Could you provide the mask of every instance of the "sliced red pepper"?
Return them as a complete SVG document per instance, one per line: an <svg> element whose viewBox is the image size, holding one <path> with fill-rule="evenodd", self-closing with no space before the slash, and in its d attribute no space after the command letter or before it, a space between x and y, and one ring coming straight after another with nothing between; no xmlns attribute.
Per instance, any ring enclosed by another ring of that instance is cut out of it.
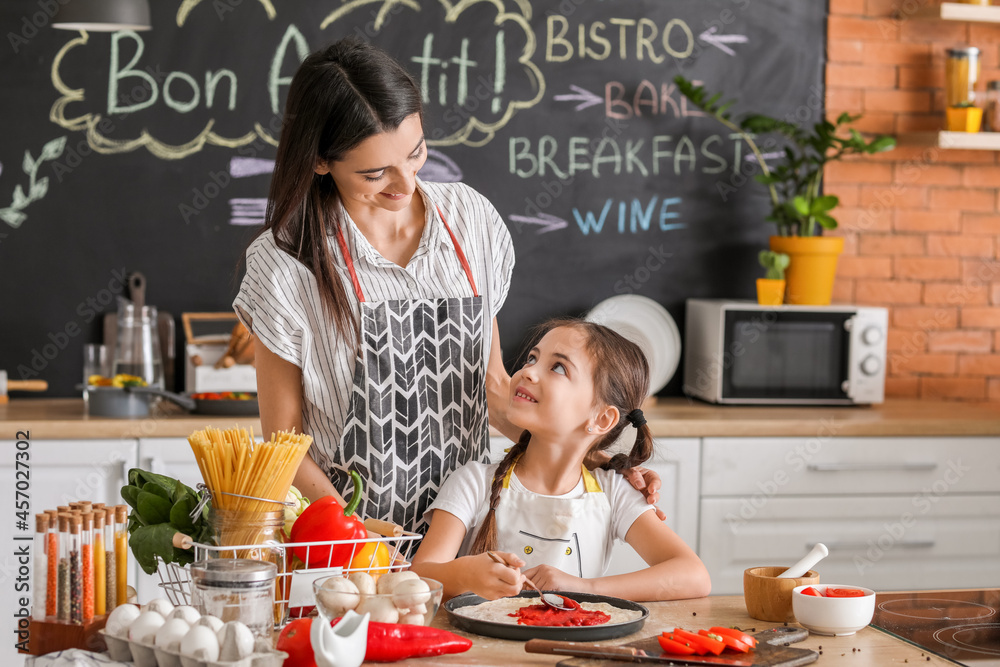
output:
<svg viewBox="0 0 1000 667"><path fill-rule="evenodd" d="M727 636L748 646L753 649L757 644L757 640L749 634L734 628L729 628L718 626L714 626L709 629L710 632L725 637Z"/></svg>
<svg viewBox="0 0 1000 667"><path fill-rule="evenodd" d="M715 640L722 641L726 648L729 648L742 653L747 653L750 649L749 645L730 636L716 633L709 630L701 629L698 630L698 634Z"/></svg>
<svg viewBox="0 0 1000 667"><path fill-rule="evenodd" d="M709 653L715 655L719 655L725 648L725 644L721 641L689 632L681 628L674 628L673 632L667 635L671 638L683 642L688 642L697 649L696 651L703 650L702 654Z"/></svg>
<svg viewBox="0 0 1000 667"><path fill-rule="evenodd" d="M799 592L802 594L811 596L824 597L823 593L814 588L810 586Z"/></svg>
<svg viewBox="0 0 1000 667"><path fill-rule="evenodd" d="M833 598L856 597L863 597L866 595L864 591L858 589L842 588L826 588L826 596Z"/></svg>
<svg viewBox="0 0 1000 667"><path fill-rule="evenodd" d="M668 636L660 635L657 639L663 651L668 654L675 655L691 655L695 654L695 649L689 645L678 642L667 637Z"/></svg>

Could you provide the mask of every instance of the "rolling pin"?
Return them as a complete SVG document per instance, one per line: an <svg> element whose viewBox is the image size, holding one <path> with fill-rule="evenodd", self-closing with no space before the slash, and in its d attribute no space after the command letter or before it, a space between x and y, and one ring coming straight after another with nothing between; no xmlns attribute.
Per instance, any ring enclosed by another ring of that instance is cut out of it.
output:
<svg viewBox="0 0 1000 667"><path fill-rule="evenodd" d="M387 537L400 537L404 532L402 527L393 523L372 518L364 519L364 525L367 530L373 533Z"/></svg>
<svg viewBox="0 0 1000 667"><path fill-rule="evenodd" d="M6 371L0 370L0 403L6 403L8 400L8 391L46 391L48 388L47 382L43 380L9 380Z"/></svg>

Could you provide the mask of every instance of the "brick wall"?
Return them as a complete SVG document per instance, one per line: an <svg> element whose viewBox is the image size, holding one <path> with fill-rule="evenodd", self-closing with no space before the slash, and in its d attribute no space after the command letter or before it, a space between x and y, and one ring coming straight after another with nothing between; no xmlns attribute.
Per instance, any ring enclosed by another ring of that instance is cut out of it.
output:
<svg viewBox="0 0 1000 667"><path fill-rule="evenodd" d="M903 139L895 151L831 165L825 170L826 192L840 197L838 234L845 236L845 252L840 261L834 301L887 306L890 314L889 361L886 388L887 396L1000 401L1000 163L1000 152L948 150L907 145ZM930 0L830 0L826 106L831 119L845 111L865 114L856 126L861 131L893 134L942 128L945 48L958 45L979 46L983 63L981 82L1000 79L1000 25L898 18L895 13L934 3Z"/></svg>

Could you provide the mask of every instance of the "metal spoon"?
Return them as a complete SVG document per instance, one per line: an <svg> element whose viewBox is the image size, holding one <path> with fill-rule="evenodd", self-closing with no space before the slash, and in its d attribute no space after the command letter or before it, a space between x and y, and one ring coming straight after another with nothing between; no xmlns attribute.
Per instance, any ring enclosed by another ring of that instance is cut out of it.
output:
<svg viewBox="0 0 1000 667"><path fill-rule="evenodd" d="M530 579L525 578L525 583L531 589L537 592L541 601L546 605L552 608L563 611L571 611L572 609L565 605L565 598L555 594L542 592ZM491 551L486 551L487 555L493 560L499 564L515 569L497 554Z"/></svg>

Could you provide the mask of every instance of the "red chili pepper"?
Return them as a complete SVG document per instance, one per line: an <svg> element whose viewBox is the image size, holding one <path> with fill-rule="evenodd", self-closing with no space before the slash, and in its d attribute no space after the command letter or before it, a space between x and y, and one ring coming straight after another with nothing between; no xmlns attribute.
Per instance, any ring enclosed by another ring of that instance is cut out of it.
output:
<svg viewBox="0 0 1000 667"><path fill-rule="evenodd" d="M445 630L423 626L369 622L367 637L366 661L391 662L413 657L425 657L464 652L471 648L473 641ZM281 631L276 646L277 650L289 653L283 667L316 667L315 659L310 640L311 617L292 621ZM334 619L330 625L335 625L340 619Z"/></svg>
<svg viewBox="0 0 1000 667"><path fill-rule="evenodd" d="M363 523L354 513L362 498L363 485L359 472L349 471L354 487L353 496L346 507L342 508L333 496L326 496L309 505L295 521L289 535L291 542L313 542L343 540L362 540L368 537ZM293 553L309 567L337 567L346 565L351 559L356 544L347 543L330 546L301 546L292 548Z"/></svg>

